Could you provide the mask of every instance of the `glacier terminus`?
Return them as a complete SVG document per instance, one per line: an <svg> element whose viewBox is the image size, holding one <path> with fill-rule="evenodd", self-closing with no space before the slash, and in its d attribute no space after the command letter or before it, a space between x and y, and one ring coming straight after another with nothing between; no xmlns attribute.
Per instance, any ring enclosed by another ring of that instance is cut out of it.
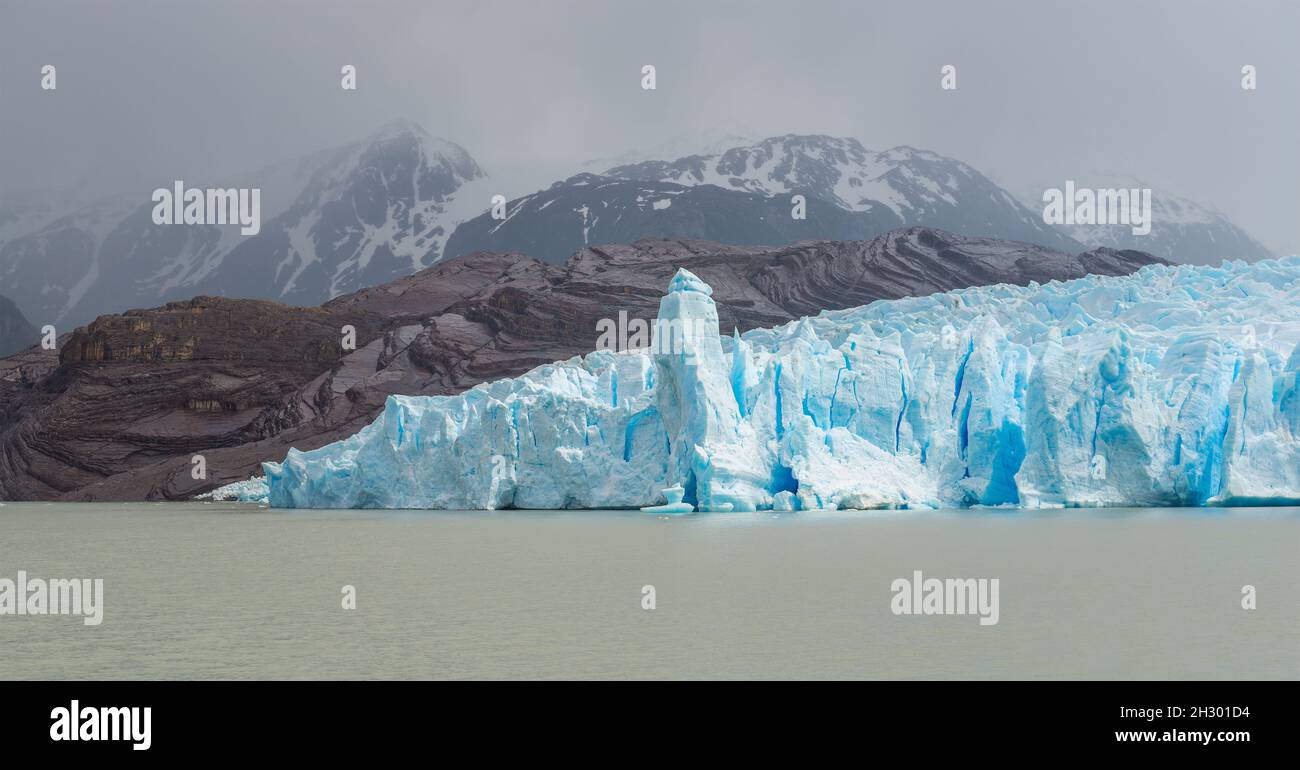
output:
<svg viewBox="0 0 1300 770"><path fill-rule="evenodd" d="M1132 275L1019 286L997 285L875 303L724 337L710 287L685 269L677 271L662 299L649 350L600 350L450 396L390 397L377 420L346 440L264 464L267 499L272 507L486 509L630 509L656 506L674 512L904 508L1268 505L1300 503L1300 257L1208 267L1152 265Z"/></svg>

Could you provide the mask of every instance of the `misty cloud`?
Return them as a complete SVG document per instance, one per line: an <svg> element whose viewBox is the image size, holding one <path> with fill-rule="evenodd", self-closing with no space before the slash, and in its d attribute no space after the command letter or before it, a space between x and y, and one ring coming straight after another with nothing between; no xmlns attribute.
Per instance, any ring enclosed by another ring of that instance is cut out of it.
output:
<svg viewBox="0 0 1300 770"><path fill-rule="evenodd" d="M1216 207L1275 250L1300 252L1300 105L1295 31L1300 28L1300 6L1285 1L1207 4L1098 2L1075 8L1014 2L552 2L185 3L156 2L30 3L5 8L0 43L0 193L76 186L85 196L134 191L146 202L150 191L177 178L206 184L288 158L358 139L394 117L407 117L466 148L513 195L577 172L583 162L662 145L670 139L742 131L760 136L796 132L856 137L873 150L906 143L960 158L1016 192L1099 173L1129 174ZM1258 68L1258 91L1242 91L1239 81L1245 63ZM40 90L41 66L58 66L58 91ZM940 90L940 67L956 65L958 89ZM339 88L341 66L357 67L357 90ZM641 90L641 66L656 65L657 90Z"/></svg>

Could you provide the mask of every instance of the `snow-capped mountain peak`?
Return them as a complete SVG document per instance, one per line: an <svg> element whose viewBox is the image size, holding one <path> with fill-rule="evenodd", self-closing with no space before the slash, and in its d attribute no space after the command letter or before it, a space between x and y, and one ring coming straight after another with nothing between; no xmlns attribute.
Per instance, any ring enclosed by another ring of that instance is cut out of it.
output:
<svg viewBox="0 0 1300 770"><path fill-rule="evenodd" d="M8 291L28 317L78 323L102 312L206 293L311 303L421 269L440 259L445 242L458 223L487 209L491 197L478 189L486 175L462 146L433 136L410 120L400 120L384 125L365 139L220 180L184 179L186 185L260 189L262 198L261 233L243 238L237 226L203 225L168 227L152 223L149 190L115 198L111 207L96 205L0 244L0 271ZM467 186L476 188L471 200L459 200Z"/></svg>
<svg viewBox="0 0 1300 770"><path fill-rule="evenodd" d="M683 185L708 185L768 196L800 193L851 212L889 213L900 224L923 224L965 233L1019 239L1073 251L1079 245L1045 225L1035 213L966 163L908 145L873 152L855 138L789 134L731 148L714 154L644 162L610 168L606 175L622 179L670 182Z"/></svg>

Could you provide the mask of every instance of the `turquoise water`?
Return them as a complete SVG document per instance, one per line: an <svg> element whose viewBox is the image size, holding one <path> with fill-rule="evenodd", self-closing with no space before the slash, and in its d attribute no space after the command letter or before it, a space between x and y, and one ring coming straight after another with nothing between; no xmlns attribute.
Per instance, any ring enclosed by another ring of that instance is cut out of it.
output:
<svg viewBox="0 0 1300 770"><path fill-rule="evenodd" d="M104 621L90 628L73 616L0 616L0 678L1081 678L1298 678L1300 670L1300 509L917 513L717 514L671 518L624 512L448 512L277 511L237 504L10 504L0 507L0 577L104 578ZM999 578L999 621L985 627L972 615L899 616L891 613L891 582L918 570L928 577ZM1258 609L1241 609L1241 590L1254 585ZM356 610L341 608L344 585L355 586ZM641 608L645 585L654 585L655 609Z"/></svg>

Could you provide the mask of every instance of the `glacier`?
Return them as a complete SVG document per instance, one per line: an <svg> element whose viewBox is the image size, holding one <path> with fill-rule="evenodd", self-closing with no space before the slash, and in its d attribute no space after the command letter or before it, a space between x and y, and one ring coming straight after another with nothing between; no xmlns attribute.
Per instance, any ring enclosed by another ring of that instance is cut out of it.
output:
<svg viewBox="0 0 1300 770"><path fill-rule="evenodd" d="M1300 257L1206 267L1155 265L1131 275L1018 286L997 285L895 300L807 317L783 326L722 336L710 286L682 268L661 300L649 350L601 350L446 397L390 397L376 420L348 439L262 465L272 507L485 509L640 508L723 511L913 508L1267 505L1300 503Z"/></svg>
<svg viewBox="0 0 1300 770"><path fill-rule="evenodd" d="M249 479L226 484L208 492L197 495L194 499L202 501L215 502L249 502L266 503L269 493L265 477L254 477Z"/></svg>

